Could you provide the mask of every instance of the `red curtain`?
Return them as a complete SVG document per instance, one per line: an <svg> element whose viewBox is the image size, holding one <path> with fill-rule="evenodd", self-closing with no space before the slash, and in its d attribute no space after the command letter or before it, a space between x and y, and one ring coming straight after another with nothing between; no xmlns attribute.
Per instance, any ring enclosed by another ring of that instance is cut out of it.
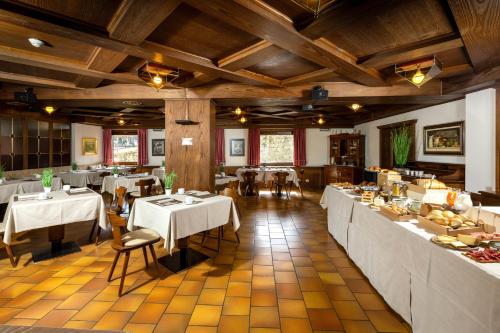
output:
<svg viewBox="0 0 500 333"><path fill-rule="evenodd" d="M147 129L139 129L138 132L138 164L141 165L147 165L148 163L148 154L147 133Z"/></svg>
<svg viewBox="0 0 500 333"><path fill-rule="evenodd" d="M103 129L103 156L104 164L109 165L113 164L113 160L112 139L112 130L110 129Z"/></svg>
<svg viewBox="0 0 500 333"><path fill-rule="evenodd" d="M248 134L248 164L252 166L255 165L255 166L260 165L260 129L258 128L250 128Z"/></svg>
<svg viewBox="0 0 500 333"><path fill-rule="evenodd" d="M307 162L306 159L306 132L304 128L298 128L293 130L294 136L294 165L297 166L305 166Z"/></svg>
<svg viewBox="0 0 500 333"><path fill-rule="evenodd" d="M221 165L225 163L225 148L224 129L222 128L216 128L215 139L216 146L215 147L215 155L216 165Z"/></svg>

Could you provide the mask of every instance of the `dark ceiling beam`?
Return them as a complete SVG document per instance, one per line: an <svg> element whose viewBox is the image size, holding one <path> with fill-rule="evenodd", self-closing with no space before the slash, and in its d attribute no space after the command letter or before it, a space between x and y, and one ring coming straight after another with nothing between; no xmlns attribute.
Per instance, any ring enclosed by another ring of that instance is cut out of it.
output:
<svg viewBox="0 0 500 333"><path fill-rule="evenodd" d="M24 50L13 48L6 46L0 45L0 60L20 64L53 70L80 75L87 77L92 77L101 80L106 79L124 83L140 83L142 82L135 73L109 73L88 69L85 64L62 58Z"/></svg>
<svg viewBox="0 0 500 333"><path fill-rule="evenodd" d="M330 42L322 39L314 40L306 37L295 29L290 19L261 0L250 1L246 0L214 0L208 1L184 0L191 6L214 17L267 41L290 52L322 66L331 69L345 77L368 86L382 86L386 85L382 76L378 71L356 64L356 59Z"/></svg>
<svg viewBox="0 0 500 333"><path fill-rule="evenodd" d="M189 71L197 71L220 76L222 78L238 82L249 84L268 85L270 81L245 73L237 73L217 67L213 62L209 59L155 43L146 41L139 45L135 45L111 39L106 36L81 31L65 27L8 11L0 8L0 21L16 26L19 26L33 30L81 42L86 44L95 46L144 59L169 66L177 67Z"/></svg>
<svg viewBox="0 0 500 333"><path fill-rule="evenodd" d="M500 79L500 65L495 67L485 70L477 74L470 74L457 77L450 78L443 81L443 94L463 94L485 88L494 86L496 81Z"/></svg>
<svg viewBox="0 0 500 333"><path fill-rule="evenodd" d="M144 41L178 6L182 0L123 0L108 24L107 29L111 38L132 44L137 45ZM128 55L99 47L96 47L93 54L89 60L88 65L89 69L107 72L112 72ZM94 77L79 77L78 86L89 88L94 88L98 86L101 81Z"/></svg>
<svg viewBox="0 0 500 333"><path fill-rule="evenodd" d="M396 50L377 54L362 62L363 65L379 69L392 65L409 61L415 60L442 52L463 47L463 43L461 38L453 37L451 38L447 37L440 41L433 41L432 44L416 46L412 48L404 50Z"/></svg>
<svg viewBox="0 0 500 333"><path fill-rule="evenodd" d="M0 81L4 81L13 83L24 84L46 87L54 88L58 88L73 89L77 88L73 82L57 80L53 79L39 77L7 72L0 71ZM12 100L13 94L10 97Z"/></svg>
<svg viewBox="0 0 500 333"><path fill-rule="evenodd" d="M310 82L318 82L325 81L325 79L330 78L336 75L334 71L329 68L324 68L316 71L288 78L281 81L283 86L288 86L305 83Z"/></svg>
<svg viewBox="0 0 500 333"><path fill-rule="evenodd" d="M500 1L496 0L448 0L448 3L463 40L468 54L474 68L477 73L500 64L500 54L499 50L500 40Z"/></svg>

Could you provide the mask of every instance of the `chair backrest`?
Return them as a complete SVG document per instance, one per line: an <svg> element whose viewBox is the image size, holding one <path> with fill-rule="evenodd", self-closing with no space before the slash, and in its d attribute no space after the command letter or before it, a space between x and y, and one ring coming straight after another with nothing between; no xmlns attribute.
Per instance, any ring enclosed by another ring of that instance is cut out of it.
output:
<svg viewBox="0 0 500 333"><path fill-rule="evenodd" d="M126 232L125 230L126 226L126 222L125 218L120 216L115 212L111 210L108 210L107 213L108 219L111 225L113 238L112 247L116 248L120 249L119 248L123 247L122 235Z"/></svg>
<svg viewBox="0 0 500 333"><path fill-rule="evenodd" d="M282 185L286 184L286 179L289 175L289 173L287 172L277 172L273 174L273 175L275 179L275 183Z"/></svg>
<svg viewBox="0 0 500 333"><path fill-rule="evenodd" d="M121 186L116 189L115 190L117 206L119 207L120 211L123 210L125 202L125 196L128 188Z"/></svg>
<svg viewBox="0 0 500 333"><path fill-rule="evenodd" d="M258 174L257 172L253 171L248 171L244 173L243 172L243 176L245 183L255 183L255 179Z"/></svg>
<svg viewBox="0 0 500 333"><path fill-rule="evenodd" d="M112 174L109 172L103 172L98 175L102 178L103 178L107 176L109 176Z"/></svg>
<svg viewBox="0 0 500 333"><path fill-rule="evenodd" d="M155 182L155 180L153 179L142 179L135 183L136 186L139 186L140 190L140 196L143 197L151 196L153 186Z"/></svg>

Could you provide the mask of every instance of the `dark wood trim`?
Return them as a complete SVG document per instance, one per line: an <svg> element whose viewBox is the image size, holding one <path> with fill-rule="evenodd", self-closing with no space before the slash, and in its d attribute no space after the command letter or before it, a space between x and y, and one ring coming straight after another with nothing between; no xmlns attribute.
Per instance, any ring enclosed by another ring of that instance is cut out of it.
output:
<svg viewBox="0 0 500 333"><path fill-rule="evenodd" d="M496 185L496 190L499 191L500 189L500 81L498 81L495 88L496 88L496 127L496 136L495 134L496 142L496 174L495 172L496 177L495 181Z"/></svg>
<svg viewBox="0 0 500 333"><path fill-rule="evenodd" d="M401 121L403 122L392 123L384 125L377 126L378 129L392 129L404 126L408 126L411 125L416 124L418 120L416 119L411 119L413 120Z"/></svg>

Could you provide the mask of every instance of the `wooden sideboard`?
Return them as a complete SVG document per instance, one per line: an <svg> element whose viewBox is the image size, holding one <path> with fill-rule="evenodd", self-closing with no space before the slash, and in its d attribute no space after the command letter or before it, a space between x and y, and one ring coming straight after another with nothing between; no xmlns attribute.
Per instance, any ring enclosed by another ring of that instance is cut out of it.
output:
<svg viewBox="0 0 500 333"><path fill-rule="evenodd" d="M362 180L362 172L363 168L361 167L348 166L336 165L324 165L324 184L348 182L352 184L359 184Z"/></svg>

